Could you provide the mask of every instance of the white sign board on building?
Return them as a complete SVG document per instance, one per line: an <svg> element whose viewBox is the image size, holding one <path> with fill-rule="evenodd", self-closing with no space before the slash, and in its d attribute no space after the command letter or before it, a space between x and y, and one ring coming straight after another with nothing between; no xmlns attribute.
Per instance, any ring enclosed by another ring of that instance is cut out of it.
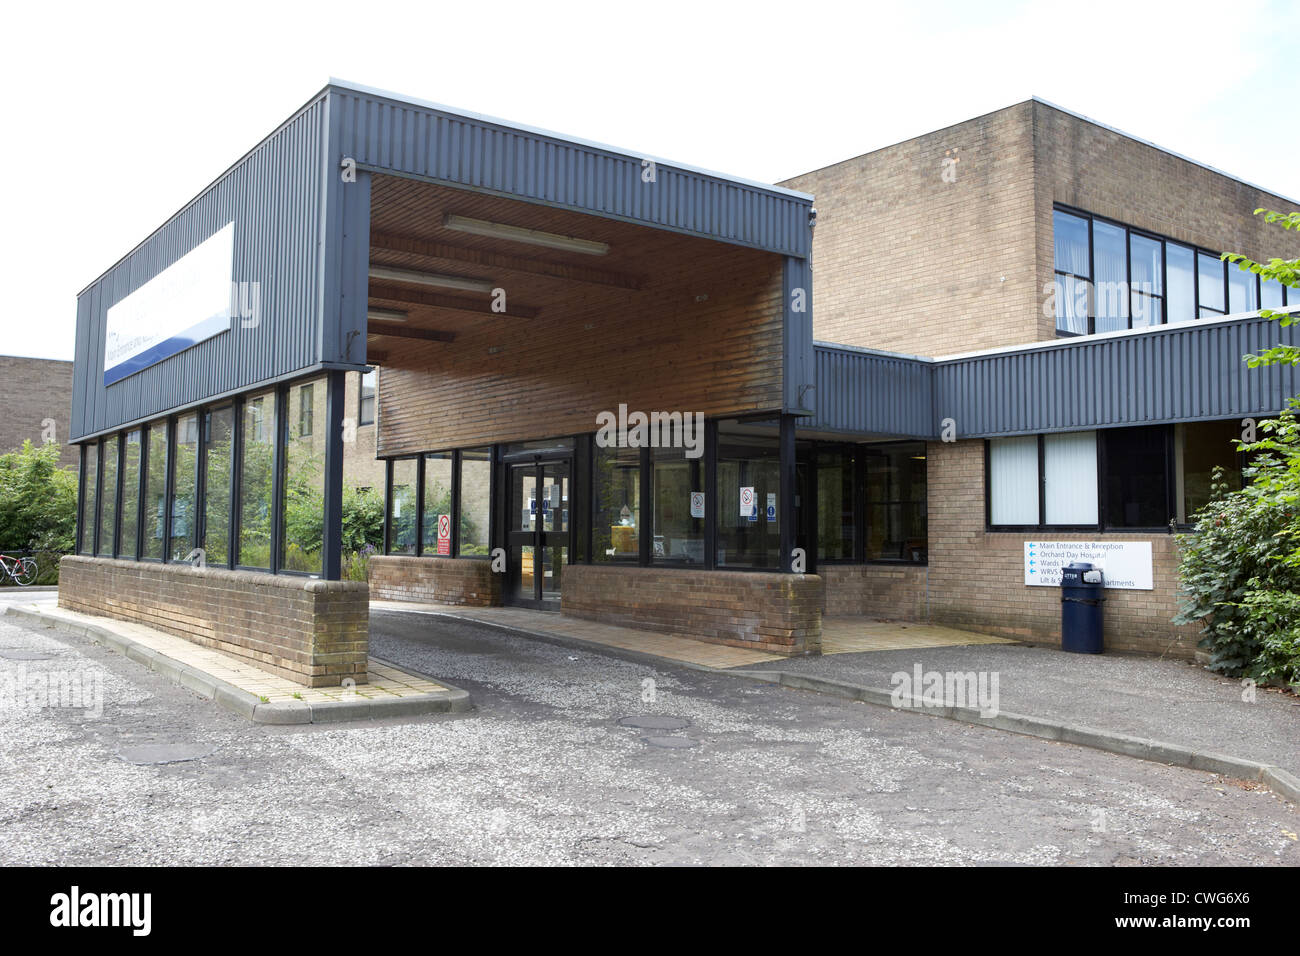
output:
<svg viewBox="0 0 1300 956"><path fill-rule="evenodd" d="M234 226L233 221L107 310L105 332L104 384L109 385L230 328L232 315L232 290Z"/></svg>
<svg viewBox="0 0 1300 956"><path fill-rule="evenodd" d="M1086 562L1102 569L1105 586L1109 589L1153 590L1152 547L1151 542L1129 541L1089 542L1065 542L1025 541L1024 546L1025 585L1060 587L1062 568L1076 562Z"/></svg>

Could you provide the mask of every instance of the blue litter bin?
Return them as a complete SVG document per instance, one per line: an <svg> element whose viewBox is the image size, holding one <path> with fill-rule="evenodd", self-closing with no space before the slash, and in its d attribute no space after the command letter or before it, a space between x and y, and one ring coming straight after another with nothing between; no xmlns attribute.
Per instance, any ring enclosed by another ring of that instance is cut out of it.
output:
<svg viewBox="0 0 1300 956"><path fill-rule="evenodd" d="M1103 623L1104 581L1102 571L1088 562L1074 562L1062 570L1061 585L1062 617L1062 650L1077 653L1103 653Z"/></svg>

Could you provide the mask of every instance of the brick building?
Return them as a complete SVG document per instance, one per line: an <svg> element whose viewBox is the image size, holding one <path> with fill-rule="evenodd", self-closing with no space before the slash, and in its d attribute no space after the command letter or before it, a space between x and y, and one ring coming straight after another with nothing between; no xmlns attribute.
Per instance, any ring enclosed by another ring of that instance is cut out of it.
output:
<svg viewBox="0 0 1300 956"><path fill-rule="evenodd" d="M0 417L0 453L14 451L27 439L37 446L49 440L61 445L61 463L66 466L75 466L79 459L76 447L66 444L69 436L69 413L73 374L73 362L14 356L0 356L0 387L3 391L5 412Z"/></svg>
<svg viewBox="0 0 1300 956"><path fill-rule="evenodd" d="M948 621L1050 642L1057 638L1059 561L1088 554L1107 572L1110 647L1189 654L1193 636L1172 629L1175 553L1170 529L1204 501L1213 465L1241 471L1230 441L1244 418L1275 413L1300 386L1293 369L1246 370L1241 354L1297 335L1259 317L1258 308L1300 305L1297 294L1226 268L1217 254L1297 255L1296 236L1265 228L1251 211L1289 202L1063 110L1034 100L771 187L348 84L334 82L80 296L71 433L83 460L79 548L59 600L77 607L79 579L99 612L166 622L176 597L240 611L222 626L222 645L320 682L362 676L365 591L341 586L341 498L349 461L375 456L386 499L385 553L371 560L371 595L456 603L515 604L790 654L818 653L823 612ZM301 578L300 632L268 642L265 574ZM348 385L377 367L381 389ZM200 548L207 568L172 569Z"/></svg>

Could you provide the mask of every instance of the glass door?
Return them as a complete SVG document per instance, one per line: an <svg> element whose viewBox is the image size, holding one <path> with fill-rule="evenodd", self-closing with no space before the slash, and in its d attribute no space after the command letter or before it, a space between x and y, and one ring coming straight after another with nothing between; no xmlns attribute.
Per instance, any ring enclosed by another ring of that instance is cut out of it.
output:
<svg viewBox="0 0 1300 956"><path fill-rule="evenodd" d="M560 602L563 568L568 563L570 550L571 502L570 464L568 460L552 460L508 465L510 519L508 533L508 576L505 600L512 604L558 610Z"/></svg>

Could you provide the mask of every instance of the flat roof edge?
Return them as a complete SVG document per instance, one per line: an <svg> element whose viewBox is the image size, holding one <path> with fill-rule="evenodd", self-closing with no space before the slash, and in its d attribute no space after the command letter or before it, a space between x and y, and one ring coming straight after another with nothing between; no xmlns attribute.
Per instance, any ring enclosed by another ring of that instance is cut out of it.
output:
<svg viewBox="0 0 1300 956"><path fill-rule="evenodd" d="M658 156L614 146L459 108L420 98L411 97L378 88L331 77L326 87L386 99L390 101L444 113L476 122L552 139L636 160L651 160L657 165L693 173L786 197L811 202L816 198L808 193L671 160Z"/></svg>

